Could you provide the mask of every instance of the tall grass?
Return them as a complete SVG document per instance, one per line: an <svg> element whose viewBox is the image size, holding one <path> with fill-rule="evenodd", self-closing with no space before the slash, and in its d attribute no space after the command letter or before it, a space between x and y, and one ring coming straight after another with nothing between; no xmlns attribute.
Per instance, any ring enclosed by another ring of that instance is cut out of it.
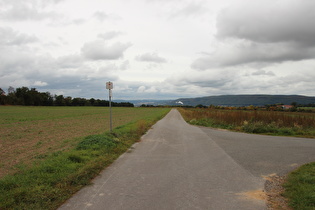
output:
<svg viewBox="0 0 315 210"><path fill-rule="evenodd" d="M55 209L59 206L74 193L84 186L90 183L91 179L123 153L135 142L139 140L141 136L158 120L162 118L170 109L160 109L153 114L138 121L129 123L125 125L117 127L111 132L107 132L102 134L92 135L82 138L80 142L72 149L65 151L57 151L47 157L42 161L34 162L33 166L20 169L19 172L13 175L9 175L0 180L0 209Z"/></svg>
<svg viewBox="0 0 315 210"><path fill-rule="evenodd" d="M311 137L315 137L315 113L297 113L287 112L265 111L252 110L254 111L235 110L203 109L179 109L186 121L192 124L204 126L216 127L251 133L263 133L267 134L290 135Z"/></svg>

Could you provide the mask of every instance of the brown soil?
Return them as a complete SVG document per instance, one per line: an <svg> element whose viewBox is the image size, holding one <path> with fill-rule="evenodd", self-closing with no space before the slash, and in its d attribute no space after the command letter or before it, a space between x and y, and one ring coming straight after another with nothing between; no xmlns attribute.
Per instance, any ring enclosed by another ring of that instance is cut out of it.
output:
<svg viewBox="0 0 315 210"><path fill-rule="evenodd" d="M258 190L250 191L236 194L239 195L246 199L262 200L266 200L267 198L266 194L263 190L259 189Z"/></svg>
<svg viewBox="0 0 315 210"><path fill-rule="evenodd" d="M265 189L267 200L267 205L268 209L277 210L291 210L293 209L288 206L288 200L284 197L281 195L283 194L285 190L282 186L286 180L286 176L279 176L275 174L273 174L267 177L266 176Z"/></svg>
<svg viewBox="0 0 315 210"><path fill-rule="evenodd" d="M267 204L267 209L270 210L291 210L293 209L288 206L288 202L286 198L282 196L285 190L282 186L286 180L286 176L279 176L275 174L271 174L268 176L263 178L266 180L265 184L265 188L264 190L260 189L241 193L237 193L237 195L241 196L242 199L246 199L261 200L265 201Z"/></svg>

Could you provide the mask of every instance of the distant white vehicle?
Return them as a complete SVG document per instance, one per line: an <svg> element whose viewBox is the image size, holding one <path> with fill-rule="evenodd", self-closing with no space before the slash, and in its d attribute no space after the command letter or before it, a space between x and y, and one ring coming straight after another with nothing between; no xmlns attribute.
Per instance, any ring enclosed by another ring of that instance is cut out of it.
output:
<svg viewBox="0 0 315 210"><path fill-rule="evenodd" d="M179 101L175 103L183 105L183 102Z"/></svg>

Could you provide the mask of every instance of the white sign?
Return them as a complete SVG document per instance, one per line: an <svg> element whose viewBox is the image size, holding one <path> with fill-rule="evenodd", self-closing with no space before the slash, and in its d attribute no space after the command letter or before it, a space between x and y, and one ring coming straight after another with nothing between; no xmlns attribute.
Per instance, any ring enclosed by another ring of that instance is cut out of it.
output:
<svg viewBox="0 0 315 210"><path fill-rule="evenodd" d="M106 89L110 89L109 90L113 89L113 83L111 82L107 82L106 85Z"/></svg>

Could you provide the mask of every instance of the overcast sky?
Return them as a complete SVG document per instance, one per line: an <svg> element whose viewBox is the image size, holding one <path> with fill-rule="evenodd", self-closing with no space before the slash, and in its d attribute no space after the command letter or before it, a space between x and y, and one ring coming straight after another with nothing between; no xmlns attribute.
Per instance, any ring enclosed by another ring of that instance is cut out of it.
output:
<svg viewBox="0 0 315 210"><path fill-rule="evenodd" d="M193 97L228 94L298 94L315 96L315 0L105 0L0 0L0 87L6 91L9 86L18 87L36 87L40 92L48 91L54 94L76 97L107 99L108 95L106 89L106 81L114 82L113 99L174 99L182 97Z"/></svg>

